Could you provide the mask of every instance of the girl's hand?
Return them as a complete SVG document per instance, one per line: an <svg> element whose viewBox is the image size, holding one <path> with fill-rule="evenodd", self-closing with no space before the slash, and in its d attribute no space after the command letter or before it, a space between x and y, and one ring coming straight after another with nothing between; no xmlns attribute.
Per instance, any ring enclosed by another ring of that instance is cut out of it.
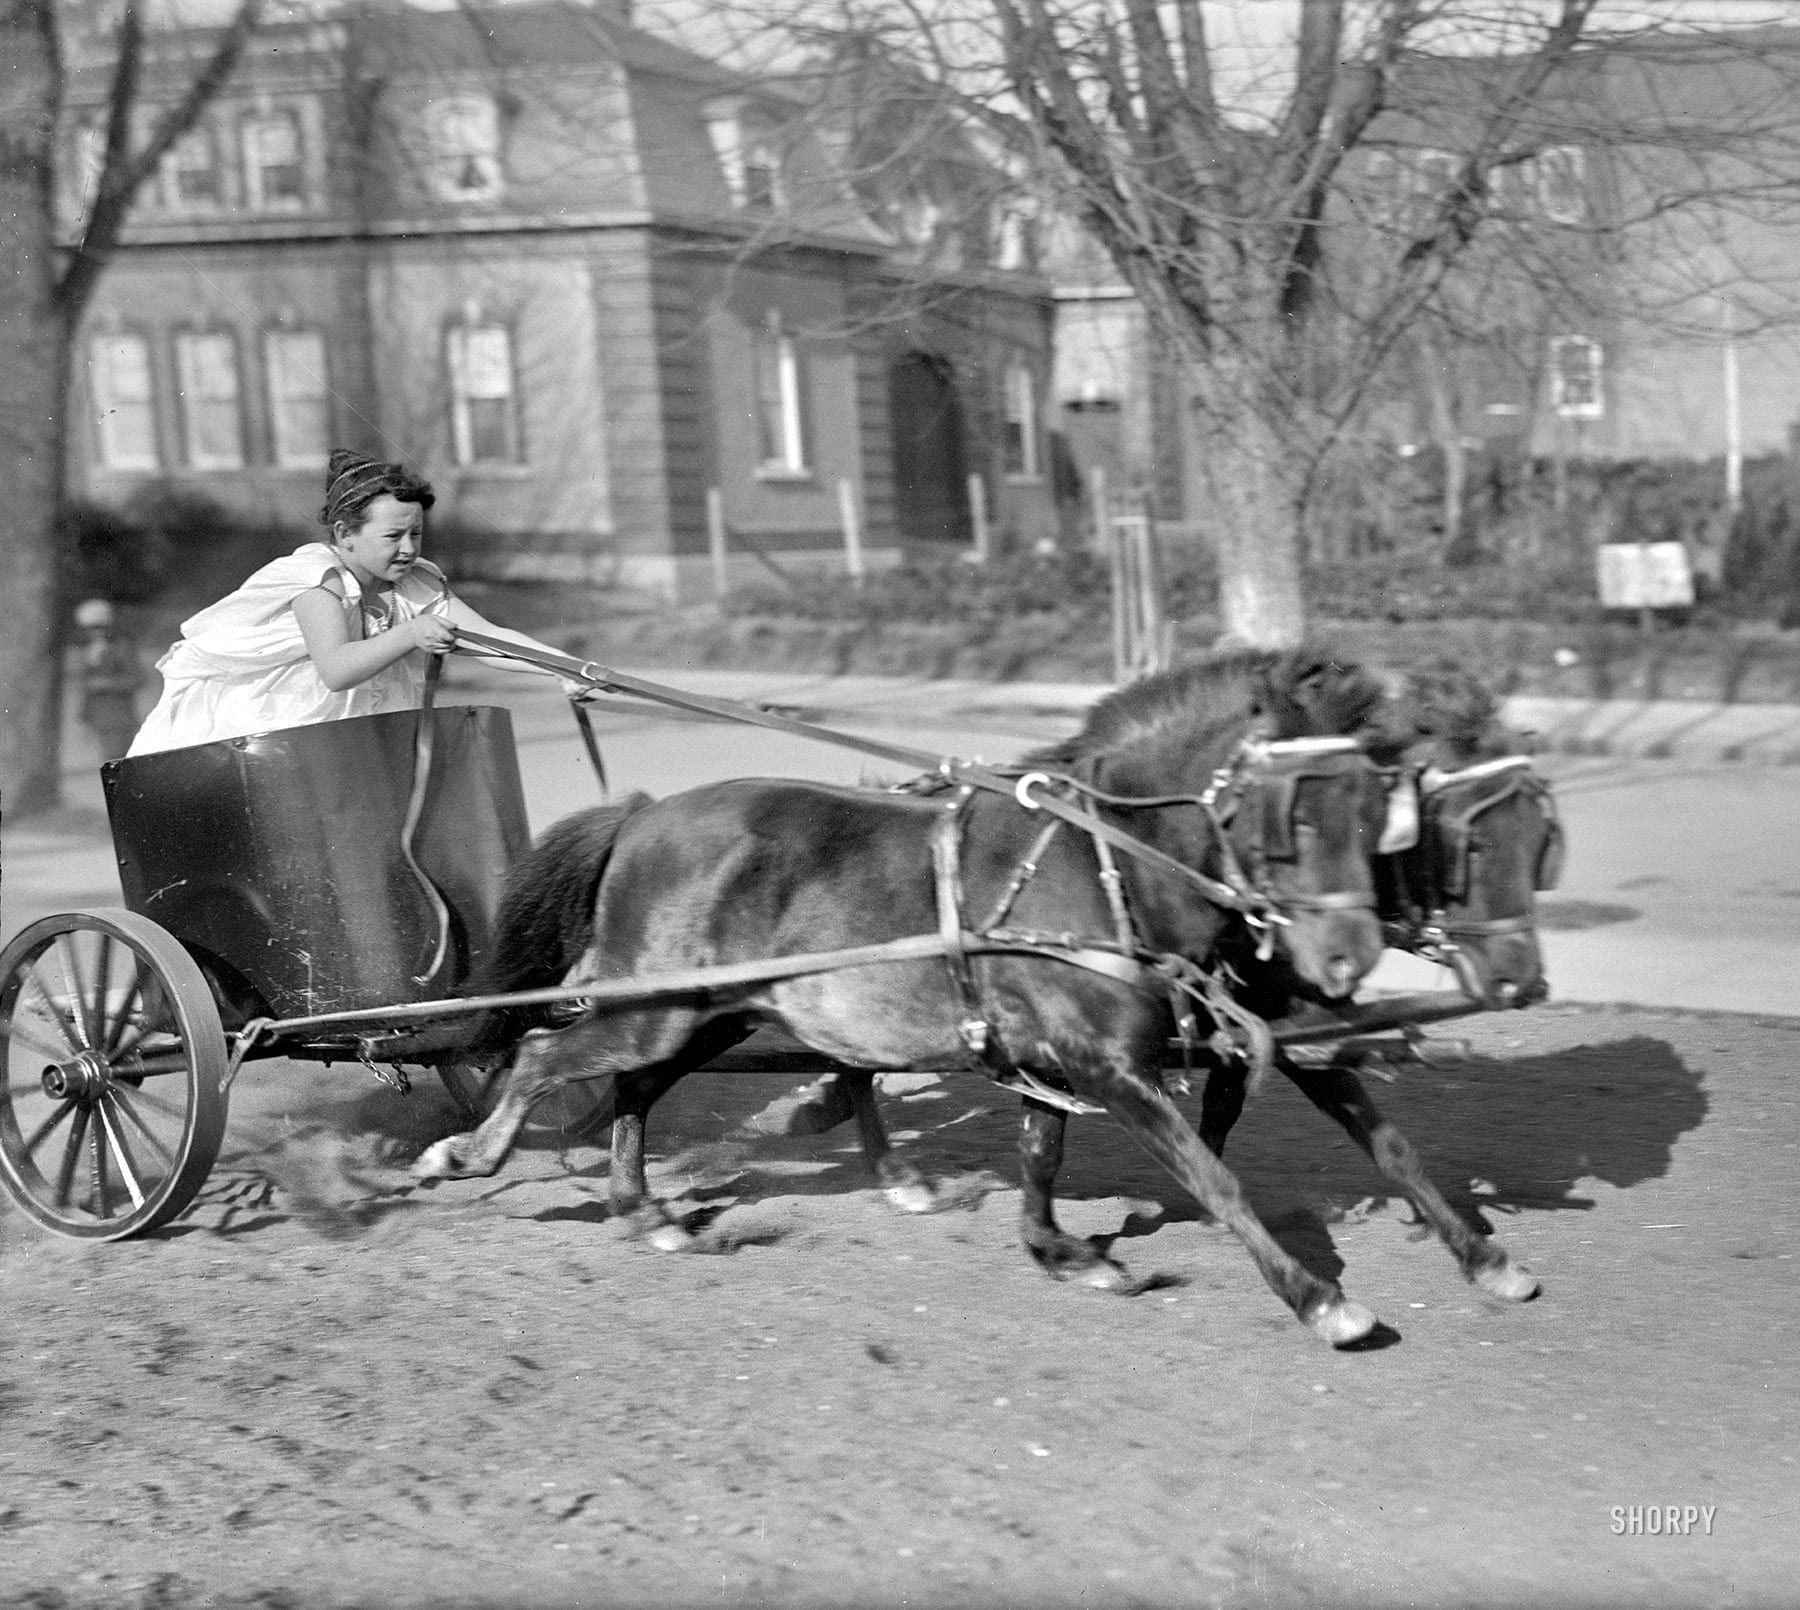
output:
<svg viewBox="0 0 1800 1610"><path fill-rule="evenodd" d="M436 654L446 652L454 645L456 638L455 628L441 616L422 614L408 621L402 629L409 635L414 647Z"/></svg>

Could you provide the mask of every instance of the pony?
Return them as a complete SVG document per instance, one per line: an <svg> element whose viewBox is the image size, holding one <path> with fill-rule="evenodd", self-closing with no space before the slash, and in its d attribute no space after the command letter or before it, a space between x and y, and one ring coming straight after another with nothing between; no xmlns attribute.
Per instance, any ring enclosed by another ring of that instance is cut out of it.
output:
<svg viewBox="0 0 1800 1610"><path fill-rule="evenodd" d="M1253 1023L1201 967L1228 928L1251 919L1306 984L1327 999L1347 999L1381 952L1370 857L1383 826L1386 796L1373 766L1352 741L1286 730L1346 725L1380 701L1378 681L1325 655L1304 651L1281 656L1230 654L1173 672L1127 706L1100 701L1105 736L1060 780L1039 768L1000 786L970 786L971 770L950 773L951 788L881 793L782 780L740 780L584 812L553 827L510 876L478 993L516 992L567 978L608 992L637 980L657 996L552 1027L500 1012L477 1043L518 1046L490 1115L474 1133L440 1140L414 1166L421 1178L459 1178L493 1173L535 1101L569 1081L614 1076L612 1203L666 1245L679 1229L648 1196L643 1163L644 1122L655 1101L679 1079L769 1021L837 1062L868 1165L899 1207L935 1207L930 1184L889 1150L872 1089L877 1069L973 1068L1040 1093L1103 1108L1241 1241L1267 1282L1296 1316L1332 1345L1354 1345L1376 1327L1375 1314L1299 1264L1256 1219L1235 1179L1182 1116L1162 1075L1166 1044L1196 998L1250 1036ZM808 967L806 956L925 935L944 941L938 958ZM1245 749L1244 710L1273 716L1267 743ZM792 965L791 976L769 976L768 960Z"/></svg>
<svg viewBox="0 0 1800 1610"><path fill-rule="evenodd" d="M1499 702L1480 680L1454 662L1439 661L1386 677L1380 699L1287 715L1288 720L1336 717L1389 772L1398 798L1415 789L1416 842L1375 858L1379 908L1386 942L1450 965L1468 996L1491 1007L1524 1006L1546 994L1533 914L1534 892L1554 885L1563 843L1547 788L1531 769L1523 738L1501 724ZM1277 1051L1272 1064L1349 1134L1443 1241L1467 1279L1494 1295L1520 1302L1537 1296L1540 1284L1495 1241L1473 1229L1445 1200L1404 1135L1378 1112L1349 1059L1337 1055L1322 1063ZM1129 1273L1096 1242L1068 1236L1054 1220L1054 1184L1063 1157L1067 1112L1026 1095L1019 1128L1022 1240L1045 1272L1110 1289L1133 1289ZM1083 768L1168 690L1155 678L1119 691L1097 705L1080 733L1027 759ZM1279 958L1262 962L1241 934L1224 947L1236 977L1239 1004L1277 1021L1314 992ZM1244 1062L1227 1058L1208 1067L1198 1132L1204 1145L1222 1160L1226 1138L1243 1110L1251 1085Z"/></svg>

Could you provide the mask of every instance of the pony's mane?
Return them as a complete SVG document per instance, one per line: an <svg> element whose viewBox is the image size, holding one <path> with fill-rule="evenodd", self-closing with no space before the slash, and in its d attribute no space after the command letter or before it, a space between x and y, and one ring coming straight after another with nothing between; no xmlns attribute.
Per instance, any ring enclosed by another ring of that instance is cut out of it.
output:
<svg viewBox="0 0 1800 1610"><path fill-rule="evenodd" d="M1155 739L1179 739L1188 744L1207 743L1229 728L1245 726L1259 716L1268 717L1273 737L1319 735L1306 716L1319 707L1300 698L1301 684L1328 671L1336 676L1325 731L1350 734L1372 716L1386 694L1375 674L1333 653L1327 646L1310 641L1295 649L1280 651L1237 646L1216 650L1172 669L1139 680L1105 695L1091 707L1081 728L1070 737L1026 755L1022 763L1082 772L1122 749Z"/></svg>
<svg viewBox="0 0 1800 1610"><path fill-rule="evenodd" d="M1440 656L1405 672L1402 699L1408 724L1417 738L1432 741L1440 764L1467 765L1518 751L1524 738L1506 727L1501 718L1501 701L1489 685L1460 662L1447 656Z"/></svg>

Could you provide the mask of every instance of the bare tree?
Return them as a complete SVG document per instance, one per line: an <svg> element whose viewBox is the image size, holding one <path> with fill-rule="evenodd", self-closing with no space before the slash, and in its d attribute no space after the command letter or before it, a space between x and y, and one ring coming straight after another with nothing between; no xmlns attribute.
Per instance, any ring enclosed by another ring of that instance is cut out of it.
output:
<svg viewBox="0 0 1800 1610"><path fill-rule="evenodd" d="M1539 295L1615 319L1647 315L1695 329L1726 286L1756 287L1757 318L1790 317L1793 296L1763 294L1778 276L1733 256L1734 222L1792 205L1800 115L1786 34L1728 36L1723 46L1677 30L1678 0L1648 0L1629 14L1584 0L1294 0L1288 34L1246 47L1217 28L1231 13L1205 0L840 0L812 13L739 0L740 35L756 24L818 47L847 35L884 52L1008 147L1103 246L1144 309L1158 346L1181 364L1190 501L1210 535L1220 564L1225 629L1255 644L1291 643L1302 632L1301 537L1329 455L1398 361L1419 359L1410 335L1435 317L1434 335L1453 332L1483 280L1504 283L1509 300ZM1569 150L1595 205L1577 217L1514 219L1501 202L1510 180ZM1396 168L1424 175L1404 209L1383 207ZM1734 62L1705 60L1701 46L1758 70L1721 93Z"/></svg>
<svg viewBox="0 0 1800 1610"><path fill-rule="evenodd" d="M134 140L146 54L146 21L138 0L122 0L110 25L112 65L97 172L73 244L61 246L55 205L66 84L65 39L75 27L93 25L94 12L63 0L0 0L0 216L0 485L7 487L7 507L0 519L0 593L8 602L8 630L0 636L0 801L14 815L50 808L60 800L60 651L63 601L58 592L57 516L65 493L66 428L71 352L79 319L117 245L123 221L139 191L225 82L260 18L266 0L241 0L227 27L211 38L180 95Z"/></svg>

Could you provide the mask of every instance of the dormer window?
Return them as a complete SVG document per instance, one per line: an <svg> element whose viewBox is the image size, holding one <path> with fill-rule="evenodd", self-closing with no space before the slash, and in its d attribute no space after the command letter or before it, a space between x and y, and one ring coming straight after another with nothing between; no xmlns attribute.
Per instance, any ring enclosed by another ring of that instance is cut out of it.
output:
<svg viewBox="0 0 1800 1610"><path fill-rule="evenodd" d="M784 204L779 155L772 143L766 139L752 140L744 149L743 160L744 207L749 208L779 208Z"/></svg>
<svg viewBox="0 0 1800 1610"><path fill-rule="evenodd" d="M292 211L303 209L307 200L300 119L295 111L285 110L252 117L243 124L243 142L246 198L251 210Z"/></svg>
<svg viewBox="0 0 1800 1610"><path fill-rule="evenodd" d="M197 127L182 137L170 150L164 162L168 203L171 208L183 210L218 209L224 201L222 174L217 143L213 131L206 127Z"/></svg>
<svg viewBox="0 0 1800 1610"><path fill-rule="evenodd" d="M741 209L779 209L787 204L779 143L768 130L757 128L755 114L747 109L742 101L734 98L709 103L706 113L707 129L733 205Z"/></svg>
<svg viewBox="0 0 1800 1610"><path fill-rule="evenodd" d="M468 93L432 103L427 114L430 149L430 174L433 190L442 200L464 203L498 200L503 188L500 109L493 97Z"/></svg>
<svg viewBox="0 0 1800 1610"><path fill-rule="evenodd" d="M1038 255L1035 212L1028 200L1002 203L994 215L991 259L993 268L1008 272L1029 272L1035 269Z"/></svg>

